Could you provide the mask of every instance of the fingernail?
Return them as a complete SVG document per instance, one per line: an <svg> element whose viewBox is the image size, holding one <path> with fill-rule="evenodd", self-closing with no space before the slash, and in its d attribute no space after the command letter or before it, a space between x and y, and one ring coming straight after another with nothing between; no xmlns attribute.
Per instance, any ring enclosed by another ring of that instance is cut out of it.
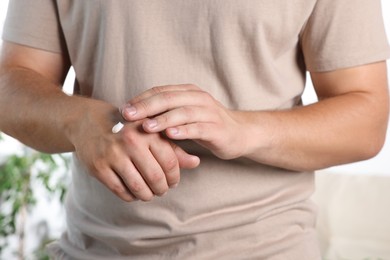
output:
<svg viewBox="0 0 390 260"><path fill-rule="evenodd" d="M179 134L179 130L176 128L170 128L169 131L170 134L173 135L178 135Z"/></svg>
<svg viewBox="0 0 390 260"><path fill-rule="evenodd" d="M148 128L152 129L156 127L157 125L157 120L153 119L149 119L151 120L147 120L145 123Z"/></svg>
<svg viewBox="0 0 390 260"><path fill-rule="evenodd" d="M136 108L132 106L128 106L124 108L124 112L129 116L134 116L137 112Z"/></svg>

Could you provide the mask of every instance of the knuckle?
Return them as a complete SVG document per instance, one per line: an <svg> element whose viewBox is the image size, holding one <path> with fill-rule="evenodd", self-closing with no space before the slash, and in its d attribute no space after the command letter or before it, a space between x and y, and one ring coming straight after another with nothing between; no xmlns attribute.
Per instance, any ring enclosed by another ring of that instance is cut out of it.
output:
<svg viewBox="0 0 390 260"><path fill-rule="evenodd" d="M175 171L178 167L178 159L175 157L168 159L165 165L165 167L164 167L166 171L171 172Z"/></svg>
<svg viewBox="0 0 390 260"><path fill-rule="evenodd" d="M162 92L163 92L163 87L161 86L153 86L151 90L152 94L158 94Z"/></svg>
<svg viewBox="0 0 390 260"><path fill-rule="evenodd" d="M139 140L139 137L137 133L133 131L127 130L123 132L123 140L125 143L126 144L134 146Z"/></svg>
<svg viewBox="0 0 390 260"><path fill-rule="evenodd" d="M98 175L102 175L103 171L104 172L107 167L106 160L103 158L96 158L90 166L90 170L97 174Z"/></svg>
<svg viewBox="0 0 390 260"><path fill-rule="evenodd" d="M128 193L124 186L122 184L118 183L110 183L108 187L112 192L121 197L124 197L122 196L124 193Z"/></svg>
<svg viewBox="0 0 390 260"><path fill-rule="evenodd" d="M169 102L166 104L169 104L170 100L172 100L175 96L175 94L169 91L170 92L164 92L161 94L163 99L167 102Z"/></svg>
<svg viewBox="0 0 390 260"><path fill-rule="evenodd" d="M164 176L161 172L157 171L154 172L153 172L148 176L148 180L152 183L158 183L162 181L163 181L164 177Z"/></svg>
<svg viewBox="0 0 390 260"><path fill-rule="evenodd" d="M193 108L188 106L183 107L181 108L183 112L184 115L186 115L186 117L190 119L194 117L194 113L195 113Z"/></svg>
<svg viewBox="0 0 390 260"><path fill-rule="evenodd" d="M128 188L129 188L131 192L139 194L137 193L139 193L143 191L144 189L144 185L142 185L139 181L133 180L131 181L129 181Z"/></svg>
<svg viewBox="0 0 390 260"><path fill-rule="evenodd" d="M170 186L170 187L176 184L180 181L180 176L179 165L178 160L174 159L176 160L172 160L167 164L165 169L166 173L166 178L168 186Z"/></svg>
<svg viewBox="0 0 390 260"><path fill-rule="evenodd" d="M141 110L148 111L150 107L149 103L143 100L141 101L139 101L138 104L140 106Z"/></svg>

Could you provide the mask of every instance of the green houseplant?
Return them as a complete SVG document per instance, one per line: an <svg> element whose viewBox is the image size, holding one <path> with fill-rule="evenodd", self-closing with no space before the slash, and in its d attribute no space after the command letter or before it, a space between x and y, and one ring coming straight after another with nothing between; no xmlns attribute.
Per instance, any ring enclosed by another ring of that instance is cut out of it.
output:
<svg viewBox="0 0 390 260"><path fill-rule="evenodd" d="M30 212L33 210L37 203L37 198L35 192L37 188L43 188L49 199L54 200L58 200L59 203L63 203L69 180L68 174L69 164L69 156L60 154L53 155L41 153L21 145L21 152L5 156L0 163L0 258L2 258L2 254L8 245L11 237L16 238L17 248L15 254L18 259L26 259L25 244L25 237L26 221L29 217ZM37 250L34 259L47 259L47 256L41 250ZM52 238L46 237L41 237L39 242L41 249L46 242ZM4 144L4 138L0 132L0 145Z"/></svg>

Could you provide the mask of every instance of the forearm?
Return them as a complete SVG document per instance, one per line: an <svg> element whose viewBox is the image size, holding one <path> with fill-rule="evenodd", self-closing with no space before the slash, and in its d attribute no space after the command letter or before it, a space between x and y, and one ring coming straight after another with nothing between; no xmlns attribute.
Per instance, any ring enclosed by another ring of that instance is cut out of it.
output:
<svg viewBox="0 0 390 260"><path fill-rule="evenodd" d="M312 105L285 111L259 112L247 112L239 113L246 128L244 132L247 146L245 156L253 160L270 165L295 170L314 170L341 164L367 159L377 154L383 144L386 131L388 116L388 95L383 95L380 100L365 93L350 93L335 97L329 98Z"/></svg>
<svg viewBox="0 0 390 260"><path fill-rule="evenodd" d="M143 129L148 133L164 132L170 138L176 140L191 139L208 149L219 158L226 160L245 157L264 164L296 171L315 170L331 166L367 159L377 154L383 145L386 133L389 109L389 97L385 62L372 64L336 71L311 73L313 84L320 99L316 104L282 111L236 111L227 109L208 93L191 84L162 86L146 91L128 102L122 109L122 115L128 122L149 118L143 122Z"/></svg>
<svg viewBox="0 0 390 260"><path fill-rule="evenodd" d="M88 106L88 102L94 102L85 98L74 96L69 96L63 93L59 86L57 86L39 74L31 70L20 68L10 68L2 71L0 77L0 130L31 147L44 152L53 153L74 151L74 146L70 137L71 133L86 112Z"/></svg>

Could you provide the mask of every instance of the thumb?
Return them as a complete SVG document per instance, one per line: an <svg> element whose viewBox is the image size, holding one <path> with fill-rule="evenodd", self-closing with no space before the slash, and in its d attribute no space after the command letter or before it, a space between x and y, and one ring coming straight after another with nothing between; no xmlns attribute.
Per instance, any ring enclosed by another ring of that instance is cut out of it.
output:
<svg viewBox="0 0 390 260"><path fill-rule="evenodd" d="M171 144L177 157L179 163L179 167L183 169L192 169L198 167L200 163L200 159L197 156L189 154L180 147L174 144Z"/></svg>

